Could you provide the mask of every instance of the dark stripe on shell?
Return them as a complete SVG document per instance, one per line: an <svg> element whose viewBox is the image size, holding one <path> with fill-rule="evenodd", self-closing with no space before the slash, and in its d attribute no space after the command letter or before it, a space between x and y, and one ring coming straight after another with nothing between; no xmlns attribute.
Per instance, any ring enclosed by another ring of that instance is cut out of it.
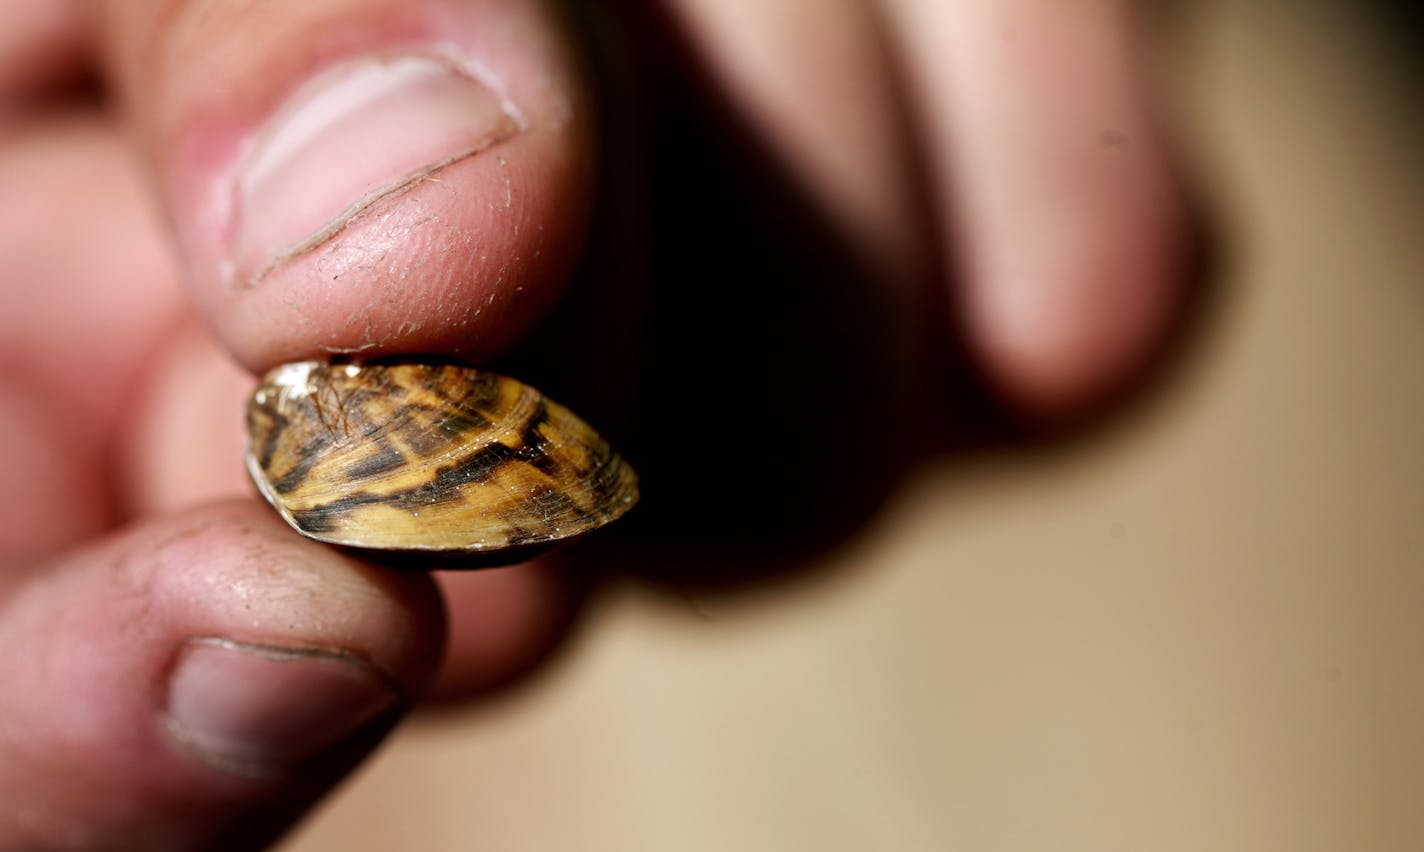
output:
<svg viewBox="0 0 1424 852"><path fill-rule="evenodd" d="M278 494L288 494L299 488L307 478L311 470L323 456L320 451L315 451L308 445L298 456L298 460L295 466L280 478L272 482L272 487ZM329 445L330 441L320 442L323 447Z"/></svg>
<svg viewBox="0 0 1424 852"><path fill-rule="evenodd" d="M382 441L377 444L378 448L377 452L366 458L350 464L343 473L348 478L354 480L360 480L382 475L398 469L408 463L406 457L388 443Z"/></svg>
<svg viewBox="0 0 1424 852"><path fill-rule="evenodd" d="M462 496L461 490L473 483L487 480L498 467L517 459L516 451L501 443L494 442L448 466L440 467L429 481L403 492L395 492L390 495L396 504L415 506L458 499Z"/></svg>
<svg viewBox="0 0 1424 852"><path fill-rule="evenodd" d="M264 409L254 416L250 416L248 425L249 431L255 434L256 420L263 418L268 421L262 431L263 437L262 444L257 454L257 458L260 465L264 470L269 469L281 434L289 425L289 419L280 413L269 409Z"/></svg>
<svg viewBox="0 0 1424 852"><path fill-rule="evenodd" d="M362 491L307 509L292 512L293 519L299 528L310 533L324 533L335 529L337 521L359 507L370 504L383 502L383 496Z"/></svg>

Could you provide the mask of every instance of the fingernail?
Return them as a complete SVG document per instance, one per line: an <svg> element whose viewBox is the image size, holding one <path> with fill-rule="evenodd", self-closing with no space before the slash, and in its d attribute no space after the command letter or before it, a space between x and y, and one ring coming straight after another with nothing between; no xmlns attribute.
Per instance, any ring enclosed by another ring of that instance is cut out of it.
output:
<svg viewBox="0 0 1424 852"><path fill-rule="evenodd" d="M344 738L392 707L399 701L396 692L376 671L360 661L327 652L262 646L212 638L193 639L182 650L169 683L166 727L176 740L204 762L226 771L249 776L267 775L299 762Z"/></svg>
<svg viewBox="0 0 1424 852"><path fill-rule="evenodd" d="M520 130L518 118L494 90L447 59L427 55L407 54L358 59L327 69L299 88L275 113L238 166L233 193L231 271L234 286L252 285L285 261L324 243L371 206L424 180L444 166L485 150Z"/></svg>

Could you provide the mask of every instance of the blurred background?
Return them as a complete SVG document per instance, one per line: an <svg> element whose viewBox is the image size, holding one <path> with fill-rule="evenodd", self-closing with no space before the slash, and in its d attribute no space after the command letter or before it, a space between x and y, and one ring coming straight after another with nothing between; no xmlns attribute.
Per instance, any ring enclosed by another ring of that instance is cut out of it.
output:
<svg viewBox="0 0 1424 852"><path fill-rule="evenodd" d="M1106 429L1068 446L959 453L913 468L849 544L817 557L820 569L796 581L725 591L628 578L601 595L567 650L539 677L494 702L418 717L283 847L290 852L378 850L912 850L1406 850L1424 848L1424 452L1424 172L1417 44L1400 37L1413 16L1351 3L1203 0L1168 19L1163 59L1182 132L1224 242L1205 319L1165 389Z"/></svg>

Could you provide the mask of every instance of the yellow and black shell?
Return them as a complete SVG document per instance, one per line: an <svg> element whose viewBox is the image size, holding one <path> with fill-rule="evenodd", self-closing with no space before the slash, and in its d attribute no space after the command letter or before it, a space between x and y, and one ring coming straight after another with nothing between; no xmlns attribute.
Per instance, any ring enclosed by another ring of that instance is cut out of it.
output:
<svg viewBox="0 0 1424 852"><path fill-rule="evenodd" d="M311 361L282 365L268 373L247 403L248 469L260 492L297 531L318 541L373 550L471 555L488 565L506 553L514 560L530 551L589 532L625 514L638 500L637 478L632 469L579 417L525 384L502 375L453 364L336 364Z"/></svg>

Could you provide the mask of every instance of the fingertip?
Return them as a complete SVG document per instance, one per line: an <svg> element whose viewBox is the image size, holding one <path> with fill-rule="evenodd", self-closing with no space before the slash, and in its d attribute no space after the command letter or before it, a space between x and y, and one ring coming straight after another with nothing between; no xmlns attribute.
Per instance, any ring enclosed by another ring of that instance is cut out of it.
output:
<svg viewBox="0 0 1424 852"><path fill-rule="evenodd" d="M589 121L557 29L538 3L463 4L437 0L344 0L319 4L260 3L238 8L184 2L155 17L148 3L110 3L107 31L115 67L152 158L187 265L196 303L225 345L248 368L259 372L279 362L340 354L438 352L486 361L517 341L555 301L580 248L590 192L591 159Z"/></svg>
<svg viewBox="0 0 1424 852"><path fill-rule="evenodd" d="M1008 406L1032 420L1049 423L1070 421L1094 410L1126 391L1155 363L1179 318L1187 287L1186 234L1177 200L1163 200L1136 214L1115 214L1097 221L1072 220L1057 232L1041 231L1025 240L1036 239L1036 244L1022 246L997 274L984 274L967 285L963 303L968 335L982 368Z"/></svg>
<svg viewBox="0 0 1424 852"><path fill-rule="evenodd" d="M554 559L547 558L524 564L488 570L443 572L437 576L448 606L450 627L446 655L430 695L435 701L445 703L467 700L509 685L531 673L562 645L575 621L584 598L579 587Z"/></svg>

